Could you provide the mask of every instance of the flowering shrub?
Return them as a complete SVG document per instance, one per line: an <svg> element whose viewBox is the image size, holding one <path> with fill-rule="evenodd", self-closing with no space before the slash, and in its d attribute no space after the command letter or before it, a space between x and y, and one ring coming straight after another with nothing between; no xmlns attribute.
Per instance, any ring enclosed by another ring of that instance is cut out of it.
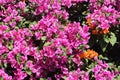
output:
<svg viewBox="0 0 120 80"><path fill-rule="evenodd" d="M120 18L120 11L119 0L80 0L19 0L0 0L0 80L58 80L108 80L119 79L120 73L119 71L120 67L119 65L113 66L115 64L111 62L112 65L110 65L108 57L103 57L105 53L103 52L109 52L109 47L112 48L115 44L120 42L119 40L119 36L116 36L120 31L119 27L120 23L119 24ZM91 49L96 45L100 46L100 51Z"/></svg>

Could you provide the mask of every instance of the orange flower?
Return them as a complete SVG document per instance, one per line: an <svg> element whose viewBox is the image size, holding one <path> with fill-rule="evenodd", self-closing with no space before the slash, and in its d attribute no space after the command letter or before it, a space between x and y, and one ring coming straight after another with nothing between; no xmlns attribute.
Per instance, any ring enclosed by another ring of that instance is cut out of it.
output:
<svg viewBox="0 0 120 80"><path fill-rule="evenodd" d="M92 30L92 34L95 35L99 34L98 33L98 30Z"/></svg>
<svg viewBox="0 0 120 80"><path fill-rule="evenodd" d="M87 24L90 25L91 25L91 19L89 18L87 18Z"/></svg>
<svg viewBox="0 0 120 80"><path fill-rule="evenodd" d="M78 56L82 59L83 58L85 58L86 54L82 53L81 52Z"/></svg>
<svg viewBox="0 0 120 80"><path fill-rule="evenodd" d="M95 27L92 23L90 26L89 24L90 29L95 29Z"/></svg>
<svg viewBox="0 0 120 80"><path fill-rule="evenodd" d="M100 30L99 33L101 34L105 34L109 33L109 29L102 29L104 30Z"/></svg>
<svg viewBox="0 0 120 80"><path fill-rule="evenodd" d="M99 55L98 54L98 53L93 50L88 49L86 52L82 53L79 54L79 56L82 60L82 58L91 59Z"/></svg>
<svg viewBox="0 0 120 80"><path fill-rule="evenodd" d="M94 24L93 25L90 18L87 18L87 22L86 22L89 26L91 30L92 28L92 34L95 35L101 34L105 34L109 33L109 29L99 30L94 29L96 28Z"/></svg>
<svg viewBox="0 0 120 80"><path fill-rule="evenodd" d="M95 29L95 26L91 23L91 19L89 17L87 20L87 24L89 25L90 29Z"/></svg>
<svg viewBox="0 0 120 80"><path fill-rule="evenodd" d="M105 34L109 33L109 29L104 29L103 32Z"/></svg>

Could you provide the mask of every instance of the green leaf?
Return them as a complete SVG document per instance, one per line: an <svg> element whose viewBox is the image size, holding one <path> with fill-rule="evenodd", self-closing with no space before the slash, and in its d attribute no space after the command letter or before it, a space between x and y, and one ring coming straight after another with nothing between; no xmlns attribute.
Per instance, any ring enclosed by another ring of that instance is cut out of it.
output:
<svg viewBox="0 0 120 80"><path fill-rule="evenodd" d="M103 56L104 55L99 55L99 59L106 60L108 60L108 58Z"/></svg>
<svg viewBox="0 0 120 80"><path fill-rule="evenodd" d="M30 75L32 74L32 71L26 66L24 66L24 69L27 74Z"/></svg>
<svg viewBox="0 0 120 80"><path fill-rule="evenodd" d="M111 31L109 40L111 45L114 46L114 45L117 41L116 35L112 32Z"/></svg>
<svg viewBox="0 0 120 80"><path fill-rule="evenodd" d="M29 70L25 72L29 75L30 75L33 73Z"/></svg>
<svg viewBox="0 0 120 80"><path fill-rule="evenodd" d="M38 22L34 21L29 24L33 25L38 24L36 23Z"/></svg>
<svg viewBox="0 0 120 80"><path fill-rule="evenodd" d="M0 26L1 25L4 23L0 22Z"/></svg>
<svg viewBox="0 0 120 80"><path fill-rule="evenodd" d="M43 45L45 46L49 46L50 44L50 42L47 42Z"/></svg>
<svg viewBox="0 0 120 80"><path fill-rule="evenodd" d="M103 59L103 56L101 55L99 55L99 59Z"/></svg>
<svg viewBox="0 0 120 80"><path fill-rule="evenodd" d="M42 36L44 37L41 37L41 40L45 41L47 37L46 36Z"/></svg>
<svg viewBox="0 0 120 80"><path fill-rule="evenodd" d="M120 66L118 66L118 70L120 73Z"/></svg>
<svg viewBox="0 0 120 80"><path fill-rule="evenodd" d="M8 46L7 44L7 46L9 50L12 50L13 49L13 45L12 44Z"/></svg>
<svg viewBox="0 0 120 80"><path fill-rule="evenodd" d="M7 63L4 63L4 67L7 68Z"/></svg>
<svg viewBox="0 0 120 80"><path fill-rule="evenodd" d="M7 43L6 41L8 49L11 50L13 49L13 41L11 40L10 39Z"/></svg>
<svg viewBox="0 0 120 80"><path fill-rule="evenodd" d="M24 10L24 12L28 12L29 10L27 6Z"/></svg>
<svg viewBox="0 0 120 80"><path fill-rule="evenodd" d="M100 46L103 52L105 52L107 47L108 43L106 43L102 38L99 43L100 43Z"/></svg>
<svg viewBox="0 0 120 80"><path fill-rule="evenodd" d="M21 61L21 59L20 61L21 55L20 53L16 55L16 59L18 63L19 65Z"/></svg>
<svg viewBox="0 0 120 80"><path fill-rule="evenodd" d="M66 76L64 76L63 79L66 80Z"/></svg>
<svg viewBox="0 0 120 80"><path fill-rule="evenodd" d="M109 41L109 37L106 35L104 35L103 38L106 43L107 43L111 42Z"/></svg>
<svg viewBox="0 0 120 80"><path fill-rule="evenodd" d="M120 80L120 75L118 75L116 79L116 80Z"/></svg>
<svg viewBox="0 0 120 80"><path fill-rule="evenodd" d="M95 65L96 64L92 62L88 67L88 69L92 69Z"/></svg>
<svg viewBox="0 0 120 80"><path fill-rule="evenodd" d="M1 78L0 76L0 80L3 80L2 76Z"/></svg>

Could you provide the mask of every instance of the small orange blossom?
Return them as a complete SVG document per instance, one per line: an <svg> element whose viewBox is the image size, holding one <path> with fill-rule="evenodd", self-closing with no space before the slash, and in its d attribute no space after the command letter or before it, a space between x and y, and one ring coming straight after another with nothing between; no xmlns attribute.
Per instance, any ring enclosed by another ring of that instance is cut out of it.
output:
<svg viewBox="0 0 120 80"><path fill-rule="evenodd" d="M95 26L91 23L91 19L89 17L87 20L87 24L89 25L90 29L95 29Z"/></svg>
<svg viewBox="0 0 120 80"><path fill-rule="evenodd" d="M109 29L104 29L103 32L105 34L109 33Z"/></svg>
<svg viewBox="0 0 120 80"><path fill-rule="evenodd" d="M95 35L99 34L98 33L98 30L92 30L92 34Z"/></svg>
<svg viewBox="0 0 120 80"><path fill-rule="evenodd" d="M91 59L99 55L98 54L98 53L93 50L88 49L86 52L82 53L79 54L79 56L82 60L82 58Z"/></svg>

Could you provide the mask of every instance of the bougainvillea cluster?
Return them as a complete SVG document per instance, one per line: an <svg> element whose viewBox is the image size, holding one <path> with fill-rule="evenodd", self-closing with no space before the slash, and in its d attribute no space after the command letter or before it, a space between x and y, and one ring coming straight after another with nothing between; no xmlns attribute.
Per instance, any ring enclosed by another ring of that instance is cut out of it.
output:
<svg viewBox="0 0 120 80"><path fill-rule="evenodd" d="M120 74L119 72L115 72L108 64L98 58L99 54L93 50L90 50L89 40L91 37L91 30L93 34L102 34L104 35L109 33L110 28L114 27L119 24L120 12L119 0L19 0L0 0L0 79L7 80L39 80L43 79L52 80L88 80L92 79L101 80L113 80L116 76ZM88 8L88 13L86 17L85 23L73 21L69 21L70 13L66 10L77 4L78 3L89 3ZM88 69L86 65L88 60L90 60L96 63L94 66Z"/></svg>

